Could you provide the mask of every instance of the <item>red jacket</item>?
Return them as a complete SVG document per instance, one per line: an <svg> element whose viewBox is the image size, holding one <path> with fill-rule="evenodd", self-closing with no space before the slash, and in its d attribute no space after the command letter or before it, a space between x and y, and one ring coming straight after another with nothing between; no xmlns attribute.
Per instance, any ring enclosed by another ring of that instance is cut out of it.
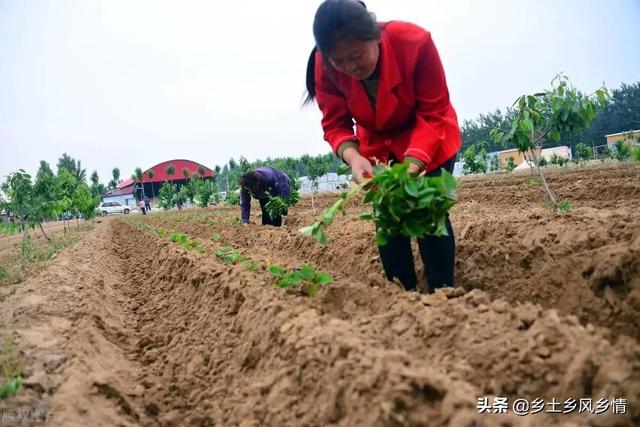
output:
<svg viewBox="0 0 640 427"><path fill-rule="evenodd" d="M461 147L461 135L455 111L450 102L444 71L436 48L429 32L413 24L402 22L390 22L382 25L380 43L379 76L375 111L371 105L362 82L338 71L330 65L324 67L321 53L317 51L315 73L317 102L323 114L322 124L325 138L337 154L340 145L348 141L357 141L362 155L372 160L388 161L392 152L397 160L404 161L405 157L417 159L426 165L427 172L436 169L453 156ZM357 125L354 136L353 119Z"/></svg>

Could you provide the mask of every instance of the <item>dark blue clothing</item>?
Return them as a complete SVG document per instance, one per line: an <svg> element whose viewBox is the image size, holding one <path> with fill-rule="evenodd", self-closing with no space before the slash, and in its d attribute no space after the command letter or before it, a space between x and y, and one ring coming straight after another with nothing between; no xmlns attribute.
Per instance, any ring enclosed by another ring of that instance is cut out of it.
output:
<svg viewBox="0 0 640 427"><path fill-rule="evenodd" d="M241 188L240 195L241 217L243 223L248 223L250 216L251 198L252 196L260 201L263 213L263 224L265 219L264 216L266 212L264 206L268 200L267 194L273 197L285 197L289 195L291 186L291 180L286 174L272 167L261 167L254 170L260 174L262 186L257 194L251 194L246 188Z"/></svg>

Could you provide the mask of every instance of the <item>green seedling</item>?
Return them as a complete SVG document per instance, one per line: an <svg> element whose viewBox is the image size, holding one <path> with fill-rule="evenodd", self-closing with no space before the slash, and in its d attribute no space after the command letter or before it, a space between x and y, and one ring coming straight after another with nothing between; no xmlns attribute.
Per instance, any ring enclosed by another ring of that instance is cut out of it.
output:
<svg viewBox="0 0 640 427"><path fill-rule="evenodd" d="M284 288L294 287L300 285L305 286L307 293L310 297L316 297L319 286L327 284L332 282L332 277L325 273L318 273L310 266L305 264L295 271L287 271L281 267L274 265L270 266L269 271L277 280L275 284L277 287Z"/></svg>
<svg viewBox="0 0 640 427"><path fill-rule="evenodd" d="M562 213L568 213L571 209L571 205L568 199L564 198L566 199L561 200L558 205L558 211L560 211Z"/></svg>

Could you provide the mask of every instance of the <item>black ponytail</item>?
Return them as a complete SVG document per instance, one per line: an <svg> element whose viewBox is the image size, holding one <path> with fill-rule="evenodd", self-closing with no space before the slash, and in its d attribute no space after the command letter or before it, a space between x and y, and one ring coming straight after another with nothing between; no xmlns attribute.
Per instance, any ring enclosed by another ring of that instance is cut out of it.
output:
<svg viewBox="0 0 640 427"><path fill-rule="evenodd" d="M306 83L307 95L302 105L307 105L315 99L316 92L315 87L315 56L318 49L326 59L339 41L361 41L378 40L380 36L380 31L374 15L367 10L364 2L359 0L326 0L318 7L314 20L313 29L316 45L311 52L308 60L306 74Z"/></svg>
<svg viewBox="0 0 640 427"><path fill-rule="evenodd" d="M315 98L316 93L315 84L315 60L317 49L318 48L314 46L308 59L306 74L306 83L307 95L302 105L305 106L312 102Z"/></svg>

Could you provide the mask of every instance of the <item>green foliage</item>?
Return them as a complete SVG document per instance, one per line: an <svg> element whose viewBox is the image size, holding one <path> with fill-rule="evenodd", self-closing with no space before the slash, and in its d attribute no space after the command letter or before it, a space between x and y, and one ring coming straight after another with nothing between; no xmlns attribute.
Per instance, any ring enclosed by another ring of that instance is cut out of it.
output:
<svg viewBox="0 0 640 427"><path fill-rule="evenodd" d="M457 188L457 181L448 171L442 171L442 176L434 177L423 175L416 177L407 172L407 162L390 167L380 166L375 168L373 178L369 181L353 188L348 192L342 194L340 199L325 211L317 222L300 230L302 234L313 237L321 244L326 244L326 229L333 221L335 214L339 212L345 213L345 202L361 190L367 188L362 202L373 205L373 213L371 217L375 223L377 231L376 237L378 244L385 245L390 237L401 235L408 237L423 237L427 235L441 236L447 235L446 224L446 214L456 201L455 189Z"/></svg>
<svg viewBox="0 0 640 427"><path fill-rule="evenodd" d="M86 182L86 170L82 169L80 160L76 161L65 152L59 159L57 164L58 174L59 174L63 171L67 171L79 182Z"/></svg>
<svg viewBox="0 0 640 427"><path fill-rule="evenodd" d="M232 247L226 245L221 248L219 248L214 251L214 255L222 260L226 264L236 264L245 261L244 257L239 251L234 251Z"/></svg>
<svg viewBox="0 0 640 427"><path fill-rule="evenodd" d="M312 184L313 193L317 193L319 185L318 179L323 176L329 172L329 168L327 164L323 161L322 156L312 157L308 155L305 155L300 158L306 169L308 177Z"/></svg>
<svg viewBox="0 0 640 427"><path fill-rule="evenodd" d="M541 157L538 162L538 166L545 167L546 167L548 163L546 159L547 158Z"/></svg>
<svg viewBox="0 0 640 427"><path fill-rule="evenodd" d="M0 349L0 400L6 399L15 395L21 387L20 366L19 360L16 356L14 343L11 337L7 335Z"/></svg>
<svg viewBox="0 0 640 427"><path fill-rule="evenodd" d="M633 154L633 158L636 162L640 162L640 145L638 145L634 150Z"/></svg>
<svg viewBox="0 0 640 427"><path fill-rule="evenodd" d="M497 142L504 144L512 143L520 152L525 153L536 148L541 140L548 137L554 142L558 142L562 132L577 132L587 127L596 118L598 107L605 107L609 95L606 88L597 89L593 95L585 95L570 86L567 78L563 75L558 75L552 82L552 88L532 95L523 95L516 100L514 117L508 131L496 126L491 132L491 137Z"/></svg>
<svg viewBox="0 0 640 427"><path fill-rule="evenodd" d="M176 170L175 171L175 167L173 164L169 164L166 168L165 171L167 175L172 176L175 174Z"/></svg>
<svg viewBox="0 0 640 427"><path fill-rule="evenodd" d="M19 227L15 224L14 223L4 224L0 223L0 235L12 235L17 233L20 231Z"/></svg>
<svg viewBox="0 0 640 427"><path fill-rule="evenodd" d="M500 160L499 156L495 155L493 155L489 163L489 170L492 172L498 172L500 169Z"/></svg>
<svg viewBox="0 0 640 427"><path fill-rule="evenodd" d="M558 205L558 210L562 213L566 213L570 211L571 209L571 205L568 199L564 198L566 199L561 200Z"/></svg>
<svg viewBox="0 0 640 427"><path fill-rule="evenodd" d="M288 207L286 203L282 198L278 196L274 197L268 195L269 200L265 206L268 213L271 218L275 218L283 214L287 211Z"/></svg>
<svg viewBox="0 0 640 427"><path fill-rule="evenodd" d="M203 207L207 207L209 203L214 195L214 188L212 183L210 180L201 178L200 176L195 176L190 180L188 185L189 189L189 196L192 196L195 201L196 201L198 206Z"/></svg>
<svg viewBox="0 0 640 427"><path fill-rule="evenodd" d="M475 145L471 145L473 146L468 147L463 154L463 172L465 175L469 174L486 173L488 168L487 157L487 153L485 148L483 147L478 150Z"/></svg>
<svg viewBox="0 0 640 427"><path fill-rule="evenodd" d="M590 95L586 95L574 89L569 83L568 78L561 74L552 79L551 89L530 95L523 95L516 100L513 120L509 129L495 127L490 134L494 141L504 144L512 144L522 153L530 153L548 196L554 207L558 207L555 197L546 183L544 176L537 162L536 149L542 147L542 142L547 138L556 143L560 141L562 133L574 133L585 130L596 117L599 108L603 108L607 105L609 94L606 88L602 87Z"/></svg>
<svg viewBox="0 0 640 427"><path fill-rule="evenodd" d="M72 197L72 206L74 211L81 214L87 220L97 216L96 208L99 203L99 199L92 194L87 184L83 182L78 185L75 190Z"/></svg>
<svg viewBox="0 0 640 427"><path fill-rule="evenodd" d="M221 240L221 233L217 232L215 232L212 237L212 241L217 242Z"/></svg>
<svg viewBox="0 0 640 427"><path fill-rule="evenodd" d="M578 143L575 148L578 161L584 162L590 160L592 157L592 148L587 145L583 143Z"/></svg>
<svg viewBox="0 0 640 427"><path fill-rule="evenodd" d="M506 167L509 172L513 172L513 171L517 166L513 157L508 157Z"/></svg>
<svg viewBox="0 0 640 427"><path fill-rule="evenodd" d="M615 158L619 161L623 161L627 160L631 158L632 154L630 146L626 142L622 141L616 141L614 147L613 154Z"/></svg>
<svg viewBox="0 0 640 427"><path fill-rule="evenodd" d="M176 205L177 201L177 194L178 192L176 184L165 181L162 185L159 192L159 200L160 198L159 206L165 209L171 209Z"/></svg>
<svg viewBox="0 0 640 427"><path fill-rule="evenodd" d="M185 179L189 178L191 173L190 173L189 169L185 167L185 168L182 169L182 174Z"/></svg>
<svg viewBox="0 0 640 427"><path fill-rule="evenodd" d="M542 183L540 179L536 178L532 178L527 181L526 181L524 185L529 187L533 186L537 186L541 184Z"/></svg>
<svg viewBox="0 0 640 427"><path fill-rule="evenodd" d="M240 205L240 192L235 190L227 194L227 198L225 202L227 205L234 206Z"/></svg>
<svg viewBox="0 0 640 427"><path fill-rule="evenodd" d="M0 280L6 278L8 276L8 272L7 269L1 266L0 267Z"/></svg>
<svg viewBox="0 0 640 427"><path fill-rule="evenodd" d="M331 283L334 279L329 274L317 272L310 266L304 263L301 267L293 271L288 271L276 265L271 265L269 268L269 273L277 279L275 286L282 288L288 288L302 285L310 297L315 297L320 286Z"/></svg>

